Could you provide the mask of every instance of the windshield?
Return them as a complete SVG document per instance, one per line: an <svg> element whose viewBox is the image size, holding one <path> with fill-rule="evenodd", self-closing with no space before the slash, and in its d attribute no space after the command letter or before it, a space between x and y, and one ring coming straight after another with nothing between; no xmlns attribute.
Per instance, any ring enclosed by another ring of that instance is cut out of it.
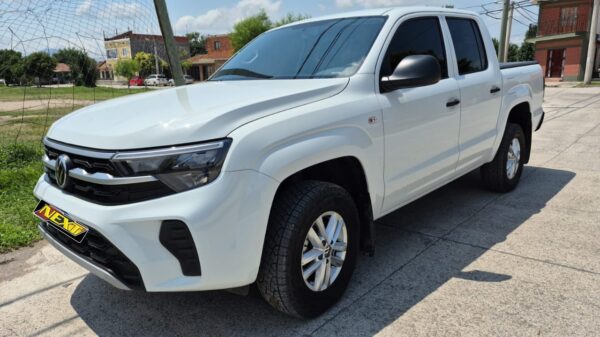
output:
<svg viewBox="0 0 600 337"><path fill-rule="evenodd" d="M346 77L355 73L363 62L386 19L385 17L369 17L346 18L305 23L275 30L262 34L247 45L212 76L211 80L278 79L317 78Z"/></svg>

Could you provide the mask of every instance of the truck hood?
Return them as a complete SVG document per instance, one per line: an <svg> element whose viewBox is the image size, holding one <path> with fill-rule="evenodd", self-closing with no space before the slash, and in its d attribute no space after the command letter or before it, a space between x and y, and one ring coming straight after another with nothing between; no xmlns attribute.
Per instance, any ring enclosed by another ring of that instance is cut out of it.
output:
<svg viewBox="0 0 600 337"><path fill-rule="evenodd" d="M292 108L321 100L337 94L343 90L350 79L346 78L329 79L217 81L211 81L193 85L128 96L111 100L85 107L66 116L54 123L47 135L51 139L70 144L97 149L118 150L157 147L196 142L225 137L238 127L260 118Z"/></svg>

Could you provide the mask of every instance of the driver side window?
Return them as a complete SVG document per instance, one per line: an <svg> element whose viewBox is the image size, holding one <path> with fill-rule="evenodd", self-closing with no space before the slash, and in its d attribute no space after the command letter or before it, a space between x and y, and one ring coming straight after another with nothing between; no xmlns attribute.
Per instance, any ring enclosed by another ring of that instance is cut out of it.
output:
<svg viewBox="0 0 600 337"><path fill-rule="evenodd" d="M380 76L385 77L390 76L399 63L406 57L412 55L429 55L433 56L439 61L442 73L442 79L448 78L448 73L447 62L442 32L438 17L421 17L419 18L411 19L401 24L397 30L387 50L382 66Z"/></svg>

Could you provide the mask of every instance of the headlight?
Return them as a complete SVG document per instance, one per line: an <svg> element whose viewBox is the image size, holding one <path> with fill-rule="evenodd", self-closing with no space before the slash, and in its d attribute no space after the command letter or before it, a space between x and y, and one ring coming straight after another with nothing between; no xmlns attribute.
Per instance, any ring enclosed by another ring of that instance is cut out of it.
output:
<svg viewBox="0 0 600 337"><path fill-rule="evenodd" d="M111 160L129 175L152 175L176 192L184 191L210 183L217 178L221 170L227 152L231 143L231 138L218 141L194 145L183 146L152 150L117 153Z"/></svg>

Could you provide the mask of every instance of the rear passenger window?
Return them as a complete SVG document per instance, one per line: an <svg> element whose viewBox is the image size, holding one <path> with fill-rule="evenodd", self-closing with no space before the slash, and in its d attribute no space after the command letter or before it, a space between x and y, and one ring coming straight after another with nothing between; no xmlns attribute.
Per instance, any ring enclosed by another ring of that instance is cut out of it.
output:
<svg viewBox="0 0 600 337"><path fill-rule="evenodd" d="M482 71L487 69L488 65L487 58L479 27L475 21L471 19L453 18L446 18L450 30L458 63L459 73L461 75Z"/></svg>
<svg viewBox="0 0 600 337"><path fill-rule="evenodd" d="M438 59L442 72L442 78L447 78L448 74L446 56L440 25L437 17L425 17L408 20L400 25L391 42L382 65L381 76L386 77L391 75L399 63L406 57L412 55L432 55Z"/></svg>

